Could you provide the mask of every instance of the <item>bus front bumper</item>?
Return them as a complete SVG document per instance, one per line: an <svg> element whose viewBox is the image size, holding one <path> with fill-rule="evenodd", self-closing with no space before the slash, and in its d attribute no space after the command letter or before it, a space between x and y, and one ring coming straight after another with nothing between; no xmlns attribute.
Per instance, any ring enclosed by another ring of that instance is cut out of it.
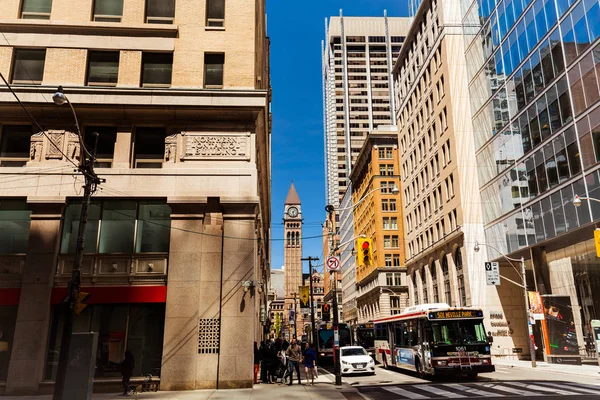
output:
<svg viewBox="0 0 600 400"><path fill-rule="evenodd" d="M467 374L478 373L486 373L495 372L495 366L490 364L486 364L482 365L478 365L444 366L433 366L435 376L436 375L453 375L459 373Z"/></svg>

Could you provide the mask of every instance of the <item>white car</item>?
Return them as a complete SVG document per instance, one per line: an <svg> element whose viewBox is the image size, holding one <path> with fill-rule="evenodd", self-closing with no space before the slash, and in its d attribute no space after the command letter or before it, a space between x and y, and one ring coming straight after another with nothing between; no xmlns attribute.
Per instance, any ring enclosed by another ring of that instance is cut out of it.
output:
<svg viewBox="0 0 600 400"><path fill-rule="evenodd" d="M346 346L340 348L341 358L340 356L342 374L367 373L375 375L375 363L373 359L362 346Z"/></svg>

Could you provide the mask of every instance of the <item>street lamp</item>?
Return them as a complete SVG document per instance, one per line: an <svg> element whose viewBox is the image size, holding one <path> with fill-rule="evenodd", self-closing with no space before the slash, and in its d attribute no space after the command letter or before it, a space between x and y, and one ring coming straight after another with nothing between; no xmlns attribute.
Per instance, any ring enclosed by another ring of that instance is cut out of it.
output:
<svg viewBox="0 0 600 400"><path fill-rule="evenodd" d="M576 194L573 200L573 204L575 207L579 207L582 205L582 201L580 200L584 200L600 202L600 200L595 198L587 197L581 197L577 195Z"/></svg>
<svg viewBox="0 0 600 400"><path fill-rule="evenodd" d="M526 272L525 261L524 257L517 259L509 257L504 254L494 246L488 244L480 243L476 240L474 248L474 251L477 252L480 250L480 246L485 246L491 248L497 252L505 259L510 262L519 262L521 266L522 285L519 284L511 280L504 278L514 284L523 288L524 292L524 296L526 316L527 327L529 335L529 346L531 361L532 368L536 368L536 361L535 350L532 325L529 318L530 314L529 300L527 288Z"/></svg>
<svg viewBox="0 0 600 400"><path fill-rule="evenodd" d="M355 209L360 204L371 194L379 190L387 189L388 188L378 187L368 192L354 204L348 207L342 208L336 208L330 204L325 207L325 209L328 214L330 221L329 229L332 236L332 249L331 254L334 255L338 252L341 246L354 241L356 237L346 242L339 245L335 243L336 221L334 214L335 211L343 211ZM333 314L333 323L334 335L338 332L339 318L337 296L337 280L334 276L334 272L332 270L331 275L334 286L334 295L332 300ZM335 364L334 368L335 376L335 385L342 385L340 355L337 353L339 348L335 343L335 338L334 340L334 356ZM395 195L399 194L400 190L396 185L391 189L391 193ZM361 235L361 237L366 237L365 235Z"/></svg>
<svg viewBox="0 0 600 400"><path fill-rule="evenodd" d="M67 296L63 303L65 307L65 317L63 330L53 397L54 400L61 400L66 398L64 393L67 365L69 361L69 357L75 312L81 285L81 275L80 271L83 261L85 236L92 193L96 191L97 185L105 181L97 176L94 171L93 166L95 159L98 137L98 133L94 132L95 140L93 155L88 152L85 145L74 108L63 91L62 85L53 96L53 100L56 105L69 104L74 117L80 144L80 162L78 169L83 175L85 181L80 220L78 227L78 233L71 277L67 289Z"/></svg>

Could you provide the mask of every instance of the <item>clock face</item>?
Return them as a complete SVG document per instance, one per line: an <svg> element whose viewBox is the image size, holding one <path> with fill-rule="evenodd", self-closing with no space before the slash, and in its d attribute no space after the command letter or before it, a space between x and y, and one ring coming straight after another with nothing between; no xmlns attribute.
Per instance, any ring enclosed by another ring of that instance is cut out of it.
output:
<svg viewBox="0 0 600 400"><path fill-rule="evenodd" d="M298 209L295 207L289 207L287 213L290 217L294 218L298 216Z"/></svg>

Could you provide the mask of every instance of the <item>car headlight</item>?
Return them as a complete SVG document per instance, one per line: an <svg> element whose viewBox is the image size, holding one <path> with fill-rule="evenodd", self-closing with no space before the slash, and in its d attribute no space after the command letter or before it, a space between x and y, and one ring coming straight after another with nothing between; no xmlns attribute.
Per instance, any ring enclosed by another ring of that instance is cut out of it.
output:
<svg viewBox="0 0 600 400"><path fill-rule="evenodd" d="M368 363L370 364L374 364L374 360L372 359L370 359Z"/></svg>
<svg viewBox="0 0 600 400"><path fill-rule="evenodd" d="M342 360L341 363L345 365L349 365L351 364L347 362Z"/></svg>

